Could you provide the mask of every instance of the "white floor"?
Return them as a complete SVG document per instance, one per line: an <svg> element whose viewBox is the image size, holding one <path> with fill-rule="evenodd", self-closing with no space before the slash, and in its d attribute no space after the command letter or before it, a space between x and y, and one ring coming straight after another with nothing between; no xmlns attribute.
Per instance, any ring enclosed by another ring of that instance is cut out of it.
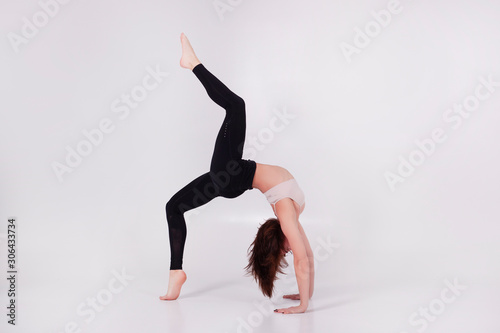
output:
<svg viewBox="0 0 500 333"><path fill-rule="evenodd" d="M166 291L168 264L158 262L169 258L167 247L165 253L151 254L151 258L125 258L121 267L117 262L100 272L88 273L86 266L93 267L89 261L67 262L65 272L58 273L57 268L62 263L39 262L40 266L35 265L36 258L24 258L25 263L34 262L20 273L17 318L15 329L2 320L2 332L270 332L414 333L421 332L467 332L500 333L500 323L496 318L500 304L500 285L498 277L498 256L488 244L428 250L423 247L413 252L391 251L351 251L349 244L317 232L312 222L305 224L316 253L316 283L314 296L306 313L298 315L285 315L273 313L273 309L292 305L297 303L279 298L283 293L297 292L293 275L282 276L276 286L276 296L269 300L262 296L251 278L243 276L242 268L245 264L245 251L256 225L244 222L238 227L234 221L204 223L194 220L188 232L184 268L189 276L178 301L159 301L158 296ZM224 240L221 235L209 230L224 230L234 235L232 239ZM288 266L287 271L292 272L294 267Z"/></svg>

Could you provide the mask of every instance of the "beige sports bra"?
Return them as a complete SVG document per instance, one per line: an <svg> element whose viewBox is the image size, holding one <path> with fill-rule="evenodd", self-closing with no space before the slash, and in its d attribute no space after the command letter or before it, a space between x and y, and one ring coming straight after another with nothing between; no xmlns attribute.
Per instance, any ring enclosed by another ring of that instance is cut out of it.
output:
<svg viewBox="0 0 500 333"><path fill-rule="evenodd" d="M269 203L275 208L275 204L279 201L284 198L289 198L296 202L300 206L301 210L305 203L305 197L303 192L298 185L298 184L294 178L292 178L277 185L273 187L264 193Z"/></svg>

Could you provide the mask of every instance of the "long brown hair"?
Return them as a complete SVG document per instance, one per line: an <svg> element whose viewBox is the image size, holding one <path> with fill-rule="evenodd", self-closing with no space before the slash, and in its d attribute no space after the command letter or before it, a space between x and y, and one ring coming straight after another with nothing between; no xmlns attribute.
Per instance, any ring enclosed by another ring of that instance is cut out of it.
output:
<svg viewBox="0 0 500 333"><path fill-rule="evenodd" d="M283 273L283 269L289 265L284 257L284 244L286 238L281 229L278 219L274 218L270 218L260 226L255 239L248 249L249 263L245 268L248 274L253 276L258 283L261 290L266 297L271 297L274 289L274 282L277 278L277 273Z"/></svg>

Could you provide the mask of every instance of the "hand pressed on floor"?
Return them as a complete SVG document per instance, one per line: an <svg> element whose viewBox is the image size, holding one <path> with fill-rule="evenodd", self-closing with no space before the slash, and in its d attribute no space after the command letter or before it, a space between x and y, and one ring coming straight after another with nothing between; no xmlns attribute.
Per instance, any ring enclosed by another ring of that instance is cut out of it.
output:
<svg viewBox="0 0 500 333"><path fill-rule="evenodd" d="M296 300L300 300L300 295L298 294L291 294L287 295L284 295L283 298L287 299Z"/></svg>

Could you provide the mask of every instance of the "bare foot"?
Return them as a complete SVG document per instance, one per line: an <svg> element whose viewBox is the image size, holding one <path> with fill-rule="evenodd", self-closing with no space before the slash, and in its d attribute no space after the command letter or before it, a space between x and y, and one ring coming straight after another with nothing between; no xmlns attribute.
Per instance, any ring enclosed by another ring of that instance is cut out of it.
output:
<svg viewBox="0 0 500 333"><path fill-rule="evenodd" d="M197 65L201 63L200 62L195 53L188 39L183 32L181 34L182 54L180 62L180 66L184 68L187 68L191 70Z"/></svg>
<svg viewBox="0 0 500 333"><path fill-rule="evenodd" d="M170 270L168 289L167 293L163 296L158 297L162 300L174 300L178 298L183 284L184 284L187 278L186 273L182 270Z"/></svg>

